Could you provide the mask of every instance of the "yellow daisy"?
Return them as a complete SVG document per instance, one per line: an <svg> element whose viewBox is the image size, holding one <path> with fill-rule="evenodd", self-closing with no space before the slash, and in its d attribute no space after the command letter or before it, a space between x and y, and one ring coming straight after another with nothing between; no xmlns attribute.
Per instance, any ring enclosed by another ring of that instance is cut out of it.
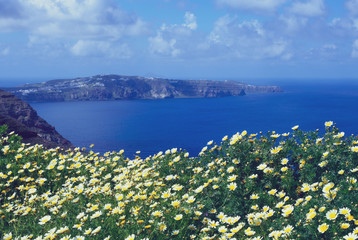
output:
<svg viewBox="0 0 358 240"><path fill-rule="evenodd" d="M322 224L318 226L318 231L321 233L323 233L327 231L329 227L329 225L325 223Z"/></svg>

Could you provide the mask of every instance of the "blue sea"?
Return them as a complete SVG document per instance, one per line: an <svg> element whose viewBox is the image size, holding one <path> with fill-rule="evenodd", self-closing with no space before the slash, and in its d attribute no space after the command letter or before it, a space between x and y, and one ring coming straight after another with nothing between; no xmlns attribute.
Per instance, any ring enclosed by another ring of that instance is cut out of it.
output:
<svg viewBox="0 0 358 240"><path fill-rule="evenodd" d="M81 147L88 147L94 143L93 151L103 153L109 151L118 151L124 148L126 156L131 157L139 150L142 158L172 148L181 148L187 150L191 156L196 156L209 140L219 143L225 135L231 136L237 132L246 130L250 133L273 131L280 133L292 132L291 127L299 125L301 130L314 130L319 129L324 132L324 121L334 121L339 129L347 134L358 134L358 81L335 81L331 82L291 80L271 83L281 86L284 92L278 93L249 94L245 96L234 97L214 98L171 99L153 100L110 101L80 102L31 103L32 107L61 134L75 145Z"/></svg>

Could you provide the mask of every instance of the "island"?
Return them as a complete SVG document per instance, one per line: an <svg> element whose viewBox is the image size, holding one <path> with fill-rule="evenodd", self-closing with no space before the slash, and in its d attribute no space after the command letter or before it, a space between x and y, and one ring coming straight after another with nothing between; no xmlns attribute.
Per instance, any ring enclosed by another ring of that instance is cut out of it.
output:
<svg viewBox="0 0 358 240"><path fill-rule="evenodd" d="M97 101L131 99L153 99L176 98L202 98L232 96L242 96L249 93L276 92L283 92L278 86L257 86L230 80L219 81L209 80L181 80L134 76L112 75L97 75L89 77L82 77L71 79L64 79L52 80L40 83L32 84L27 84L12 88L8 88L7 90L23 100L27 102L43 102L66 101Z"/></svg>

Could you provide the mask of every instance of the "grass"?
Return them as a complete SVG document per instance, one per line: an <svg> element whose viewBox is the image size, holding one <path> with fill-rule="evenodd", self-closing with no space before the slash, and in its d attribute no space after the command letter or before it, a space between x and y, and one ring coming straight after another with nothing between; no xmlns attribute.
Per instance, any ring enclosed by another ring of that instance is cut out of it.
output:
<svg viewBox="0 0 358 240"><path fill-rule="evenodd" d="M21 138L14 133L6 134L6 126L0 127L0 239L195 239L358 239L358 185L357 181L358 163L358 140L356 136L347 137L331 122L325 122L325 134L300 131L297 125L288 133L249 134L245 131L222 139L222 143L216 144L210 141L197 156L191 158L185 150L173 149L143 158L137 156L133 159L126 158L123 151L106 153L101 155L92 151L77 148L72 150L46 149L40 145L31 146L21 143Z"/></svg>

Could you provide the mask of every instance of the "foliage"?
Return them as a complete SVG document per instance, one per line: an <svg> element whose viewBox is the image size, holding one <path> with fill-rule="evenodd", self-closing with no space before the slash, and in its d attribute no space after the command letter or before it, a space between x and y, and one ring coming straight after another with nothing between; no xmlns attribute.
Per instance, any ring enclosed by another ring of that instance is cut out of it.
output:
<svg viewBox="0 0 358 240"><path fill-rule="evenodd" d="M73 150L45 149L40 145L28 146L14 133L6 134L6 128L1 127L0 152L0 233L3 239L188 239L358 239L358 185L356 176L358 169L358 142L355 136L346 137L330 122L325 122L325 134L321 137L318 132L302 132L296 125L291 133L247 134L245 130L230 137L224 137L220 145L209 142L196 157L190 157L184 150L173 149L144 158L138 156L130 160L124 156L123 151L100 154L77 148Z"/></svg>

